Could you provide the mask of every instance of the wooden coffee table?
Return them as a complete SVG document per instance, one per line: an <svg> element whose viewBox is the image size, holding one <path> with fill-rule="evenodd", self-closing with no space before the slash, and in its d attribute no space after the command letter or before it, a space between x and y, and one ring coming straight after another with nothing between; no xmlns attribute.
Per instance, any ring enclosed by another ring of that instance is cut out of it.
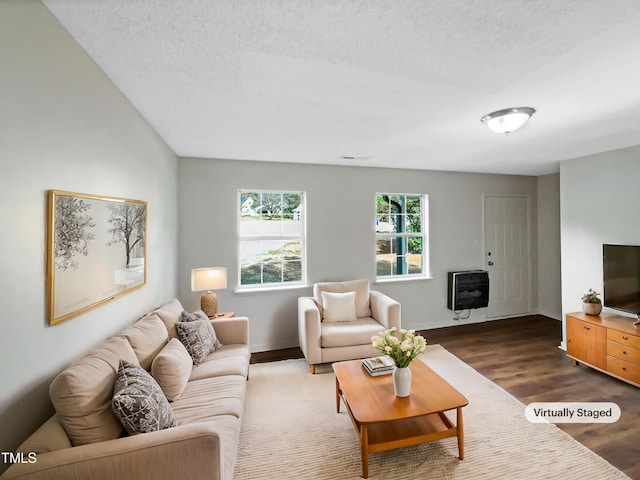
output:
<svg viewBox="0 0 640 480"><path fill-rule="evenodd" d="M421 361L416 360L411 363L412 381L410 396L402 398L395 396L391 374L371 377L364 369L361 360L332 363L336 378L336 411L340 413L340 400L342 400L358 434L360 442L363 477L368 479L368 454L457 436L460 461L464 458L464 442L462 408L468 404L468 400L460 393ZM454 426L444 412L456 409L457 422Z"/></svg>

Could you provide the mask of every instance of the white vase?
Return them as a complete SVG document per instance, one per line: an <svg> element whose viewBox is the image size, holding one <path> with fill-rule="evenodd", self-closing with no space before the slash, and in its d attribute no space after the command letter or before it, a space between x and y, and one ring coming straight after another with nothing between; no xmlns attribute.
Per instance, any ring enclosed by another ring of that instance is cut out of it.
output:
<svg viewBox="0 0 640 480"><path fill-rule="evenodd" d="M406 397L410 395L412 375L410 368L407 367L403 368L398 368L396 367L393 371L392 378L393 376L394 391L396 396L401 397Z"/></svg>

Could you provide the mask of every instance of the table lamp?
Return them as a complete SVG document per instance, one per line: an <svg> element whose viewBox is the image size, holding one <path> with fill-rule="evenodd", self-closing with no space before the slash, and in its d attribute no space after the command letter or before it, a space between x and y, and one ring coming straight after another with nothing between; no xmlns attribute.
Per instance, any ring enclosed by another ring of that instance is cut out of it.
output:
<svg viewBox="0 0 640 480"><path fill-rule="evenodd" d="M218 306L217 296L213 289L227 289L227 271L226 267L208 267L202 268L192 269L191 276L191 287L192 291L207 291L201 296L200 305L201 310L209 317L213 317L217 316Z"/></svg>

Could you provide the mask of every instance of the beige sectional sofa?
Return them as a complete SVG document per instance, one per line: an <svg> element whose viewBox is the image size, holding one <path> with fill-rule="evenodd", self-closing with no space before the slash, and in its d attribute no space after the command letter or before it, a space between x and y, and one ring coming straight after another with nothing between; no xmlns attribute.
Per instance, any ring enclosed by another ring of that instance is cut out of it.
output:
<svg viewBox="0 0 640 480"><path fill-rule="evenodd" d="M250 359L248 318L242 317L218 319L211 321L215 334L222 345L210 354L199 365L194 365L177 338L176 323L180 322L183 308L179 301L174 299L73 363L52 381L50 392L56 413L17 449L27 458L35 453L36 463L15 463L2 475L1 479L143 479L205 479L209 480L232 479L239 436L242 412ZM127 436L112 409L113 389L120 359L139 366L151 373L168 399L175 421L175 427Z"/></svg>

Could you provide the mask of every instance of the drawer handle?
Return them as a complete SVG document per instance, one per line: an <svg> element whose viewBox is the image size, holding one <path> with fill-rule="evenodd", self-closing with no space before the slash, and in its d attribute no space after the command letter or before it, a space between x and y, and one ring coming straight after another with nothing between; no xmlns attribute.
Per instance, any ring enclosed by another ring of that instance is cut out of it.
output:
<svg viewBox="0 0 640 480"><path fill-rule="evenodd" d="M628 337L626 336L622 336L622 339L626 341L627 339L628 341Z"/></svg>
<svg viewBox="0 0 640 480"><path fill-rule="evenodd" d="M622 370L625 371L628 369L626 367L622 367Z"/></svg>
<svg viewBox="0 0 640 480"><path fill-rule="evenodd" d="M621 352L625 355L627 355L627 352L625 351Z"/></svg>

